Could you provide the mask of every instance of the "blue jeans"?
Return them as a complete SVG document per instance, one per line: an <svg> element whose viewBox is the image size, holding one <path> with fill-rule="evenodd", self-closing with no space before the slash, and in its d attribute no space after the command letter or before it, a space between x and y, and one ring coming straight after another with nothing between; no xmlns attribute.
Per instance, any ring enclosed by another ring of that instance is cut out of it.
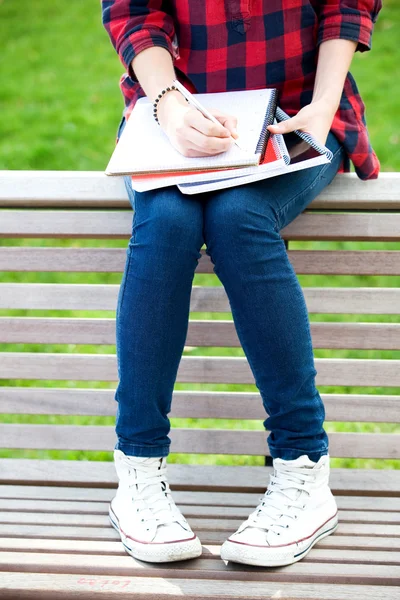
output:
<svg viewBox="0 0 400 600"><path fill-rule="evenodd" d="M117 406L116 427L117 441L115 447L128 455L147 457L167 456L170 450L169 419L173 390L187 334L192 283L203 243L227 294L236 330L268 416L262 425L270 432L267 440L271 456L290 460L306 453L314 462L328 452L328 437L323 427L325 412L323 402L315 385L315 370L309 318L302 288L287 254L285 244L279 231L295 219L335 176L344 157L343 148L331 132L326 144L334 155L331 163L232 188L189 196L182 193L174 186L141 193L132 191L129 177L124 177L128 196L133 209L132 232L127 249L127 258L119 292L116 317L116 341L119 383L115 395Z"/></svg>

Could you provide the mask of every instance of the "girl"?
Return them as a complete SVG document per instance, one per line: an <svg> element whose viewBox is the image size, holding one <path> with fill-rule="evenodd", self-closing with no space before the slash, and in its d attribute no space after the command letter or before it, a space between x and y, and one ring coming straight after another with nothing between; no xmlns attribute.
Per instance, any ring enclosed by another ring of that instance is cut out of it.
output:
<svg viewBox="0 0 400 600"><path fill-rule="evenodd" d="M167 479L166 462L170 445L168 417L176 375L186 339L192 282L203 243L228 296L236 329L269 418L264 421L274 471L262 501L221 547L222 559L262 566L290 565L304 557L318 540L332 533L338 527L337 506L329 486L328 437L324 429L325 409L315 383L315 370L309 320L303 292L279 232L296 218L340 171L348 171L351 160L360 179L377 178L380 164L369 142L362 101L349 69L354 52L370 50L373 25L382 6L379 0L103 0L103 23L126 70L120 81L125 103L118 138L138 98L145 95L153 101L177 78L193 93L277 87L280 107L292 118L269 128L272 133L286 133L299 128L310 133L334 153L331 163L232 188L191 196L183 195L175 185L143 193L133 192L129 176L124 179L134 213L126 263L118 299L116 324L118 371L115 465L120 483L110 506L110 518L131 556L150 562L184 560L201 555L201 543L173 500ZM158 103L157 119L173 147L188 157L213 155L226 151L236 135L236 116L213 111L220 124L216 125L190 106L177 90L165 92Z"/></svg>

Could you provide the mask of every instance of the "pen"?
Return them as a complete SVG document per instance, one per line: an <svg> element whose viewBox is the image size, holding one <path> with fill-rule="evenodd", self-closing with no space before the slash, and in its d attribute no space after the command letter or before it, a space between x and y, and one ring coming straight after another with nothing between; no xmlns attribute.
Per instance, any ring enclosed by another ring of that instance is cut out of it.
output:
<svg viewBox="0 0 400 600"><path fill-rule="evenodd" d="M221 123L204 107L200 104L197 100L179 81L175 79L172 84L179 90L189 103L199 110L204 116L213 122L220 125ZM244 150L235 139L232 135L230 137L233 139L235 144L242 150Z"/></svg>

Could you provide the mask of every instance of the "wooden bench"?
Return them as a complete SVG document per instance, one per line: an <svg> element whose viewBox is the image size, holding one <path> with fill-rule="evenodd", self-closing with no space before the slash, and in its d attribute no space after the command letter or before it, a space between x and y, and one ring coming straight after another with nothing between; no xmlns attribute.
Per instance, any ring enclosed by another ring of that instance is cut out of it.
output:
<svg viewBox="0 0 400 600"><path fill-rule="evenodd" d="M117 598L159 599L260 598L337 600L353 598L367 600L400 598L400 469L331 467L330 485L339 505L339 530L319 542L301 562L278 568L262 568L223 562L219 556L220 545L251 512L268 485L271 466L265 431L172 427L172 453L260 456L260 466L231 465L169 464L168 473L175 500L203 542L203 555L196 560L160 564L142 563L127 555L106 514L117 484L113 462L92 460L56 460L50 451L44 458L28 458L27 449L111 452L114 446L115 388L117 378L115 353L101 353L101 346L114 345L115 317L69 317L43 313L38 316L18 316L18 310L114 311L133 216L122 180L94 172L11 172L0 172L0 237L24 240L24 246L0 244L0 272L4 272L0 286L0 342L4 350L0 355L0 447L12 451L0 460L0 599ZM392 423L391 432L330 432L331 461L340 458L400 459L400 398L400 322L395 320L400 308L400 174L385 173L377 181L361 182L353 175L339 175L327 190L281 233L287 243L289 257L298 274L392 276L390 287L368 286L349 288L344 279L326 279L323 287L303 287L310 314L344 314L342 322L312 322L313 348L378 350L379 358L316 358L317 386L345 386L343 393L323 393L327 421ZM262 420L266 417L258 392L190 388L176 390L170 418ZM205 384L255 384L245 356L192 356L184 354L176 383ZM240 347L232 320L190 319L186 347ZM227 296L214 274L217 286L192 286L191 312L230 313ZM330 249L322 244L302 250L289 248L289 240L371 242L367 249ZM8 415L70 415L70 424L31 424L11 422ZM72 425L72 415L108 418L109 425ZM104 240L103 247L62 246L64 240L93 240ZM111 273L120 280L107 284L91 283L95 273ZM196 273L212 273L212 264L204 250ZM43 283L46 272L65 273L63 283ZM99 344L99 353L80 353L75 345ZM88 284L73 284L72 273L88 273ZM352 322L352 315L370 315L364 322ZM38 344L35 352L24 351L23 343ZM46 352L46 345L68 345L54 352ZM24 272L18 283L13 282L10 272ZM386 322L373 322L374 315L387 315ZM20 351L9 351L7 344L21 344ZM108 382L108 388L96 386L96 382ZM55 238L58 247L48 245ZM68 387L56 387L63 380Z"/></svg>

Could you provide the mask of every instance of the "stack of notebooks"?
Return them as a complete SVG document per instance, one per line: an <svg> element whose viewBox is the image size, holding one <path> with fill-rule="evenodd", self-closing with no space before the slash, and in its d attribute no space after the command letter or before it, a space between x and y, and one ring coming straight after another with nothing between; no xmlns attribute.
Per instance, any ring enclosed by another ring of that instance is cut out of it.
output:
<svg viewBox="0 0 400 600"><path fill-rule="evenodd" d="M164 131L154 120L152 102L146 97L140 98L136 103L116 146L105 171L106 175L117 176L126 175L130 176L133 190L140 192L176 184L184 194L193 194L241 185L329 162L333 154L308 134L300 131L282 135L272 134L267 130L268 125L290 118L277 105L277 89L264 89L200 94L193 95L207 110L214 108L237 117L238 145L234 144L225 152L207 157L186 157L173 147Z"/></svg>

